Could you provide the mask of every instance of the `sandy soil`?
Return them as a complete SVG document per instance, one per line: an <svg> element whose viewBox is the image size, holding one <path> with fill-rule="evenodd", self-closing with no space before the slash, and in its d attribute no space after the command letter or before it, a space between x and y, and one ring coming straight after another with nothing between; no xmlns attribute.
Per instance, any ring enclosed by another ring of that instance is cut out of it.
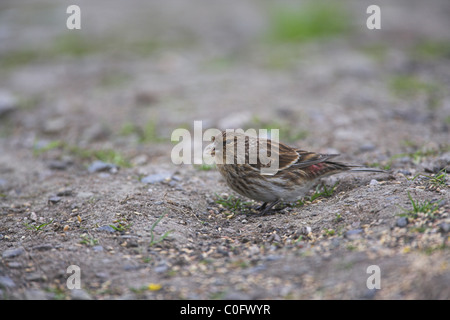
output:
<svg viewBox="0 0 450 320"><path fill-rule="evenodd" d="M280 9L265 1L134 1L132 6L116 1L78 1L82 12L82 30L66 30L66 7L53 1L13 1L0 4L0 251L0 298L11 299L448 299L450 295L449 250L450 179L443 170L450 167L450 38L449 4L445 1L398 1L382 5L382 30L366 29L368 1L347 1L342 9L350 15L322 35L313 34L297 41L284 35L274 12ZM388 173L339 174L321 183L336 187L332 194L299 204L282 206L272 215L260 217L249 209L256 204L230 191L214 168L197 165L173 165L170 155L174 145L169 136L177 127L193 130L194 120L202 121L203 128L281 128L281 141L310 151L342 153L339 160L387 169ZM81 290L70 290L67 285L72 265L79 266ZM371 288L371 266L379 267L381 288ZM290 1L277 2L279 7L290 6Z"/></svg>

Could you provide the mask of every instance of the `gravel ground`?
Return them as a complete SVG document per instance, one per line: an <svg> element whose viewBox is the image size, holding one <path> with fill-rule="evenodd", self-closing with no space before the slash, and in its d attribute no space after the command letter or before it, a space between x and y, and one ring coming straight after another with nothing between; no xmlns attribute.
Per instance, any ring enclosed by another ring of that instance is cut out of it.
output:
<svg viewBox="0 0 450 320"><path fill-rule="evenodd" d="M189 1L134 1L132 5L108 1L78 1L82 12L82 30L66 30L66 7L53 1L11 1L0 3L0 221L0 297L4 299L450 299L449 242L450 177L444 172L450 168L450 26L448 1L393 1L381 4L382 30L367 30L366 25L368 1L327 2L327 6L304 5L299 12L291 1ZM201 120L204 128L279 128L282 142L317 152L340 152L342 161L386 169L387 173L340 174L326 179L316 188L301 202L281 206L270 216L257 216L251 207L257 204L230 191L214 167L171 163L171 133L175 128L193 129L194 121ZM81 289L68 289L69 266L79 266ZM380 271L380 288L370 288L371 265ZM297 26L304 12L324 23ZM288 30L313 30L295 35L286 32L285 21L291 21Z"/></svg>

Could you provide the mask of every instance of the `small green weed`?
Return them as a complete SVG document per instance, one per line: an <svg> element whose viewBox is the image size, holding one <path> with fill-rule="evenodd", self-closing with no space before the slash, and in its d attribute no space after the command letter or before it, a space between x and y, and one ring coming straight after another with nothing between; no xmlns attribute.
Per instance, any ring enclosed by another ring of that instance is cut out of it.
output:
<svg viewBox="0 0 450 320"><path fill-rule="evenodd" d="M196 170L205 171L209 171L217 167L216 166L215 164L202 164L200 165L194 165L194 168L198 169Z"/></svg>
<svg viewBox="0 0 450 320"><path fill-rule="evenodd" d="M390 170L392 164L390 163L384 164L377 162L371 162L373 163L368 163L364 164L368 167L373 168L379 168L383 170Z"/></svg>
<svg viewBox="0 0 450 320"><path fill-rule="evenodd" d="M317 186L315 191L313 195L309 198L311 202L320 197L328 197L332 196L337 187L338 183L337 181L329 190L326 185L323 185L322 187L322 191L320 191L320 186Z"/></svg>
<svg viewBox="0 0 450 320"><path fill-rule="evenodd" d="M444 168L438 172L438 173L431 176L427 176L431 182L429 183L435 187L444 187L448 186L446 180L447 182L447 173Z"/></svg>
<svg viewBox="0 0 450 320"><path fill-rule="evenodd" d="M63 142L59 140L53 140L55 141L51 141L42 146L41 146L36 143L34 144L33 149L33 154L34 156L38 156L51 150L59 148L64 146L64 142Z"/></svg>
<svg viewBox="0 0 450 320"><path fill-rule="evenodd" d="M442 145L438 150L436 149L420 149L413 152L408 152L404 153L396 154L392 156L387 160L386 165L387 166L391 167L395 160L401 158L409 157L414 164L420 164L425 158L433 156L436 156L445 152L450 151L450 145Z"/></svg>
<svg viewBox="0 0 450 320"><path fill-rule="evenodd" d="M160 222L164 217L166 214L167 213L163 213L152 225L150 231L150 235L151 239L149 245L150 246L152 246L162 241L168 237L173 231L174 230L169 230L167 231L157 239L155 239L154 229Z"/></svg>
<svg viewBox="0 0 450 320"><path fill-rule="evenodd" d="M334 193L337 187L339 182L337 182L330 188L329 188L325 185L320 185L316 186L315 192L310 196L306 196L302 199L297 200L292 206L295 207L299 207L303 206L308 202L312 202L317 199L321 197L331 197Z"/></svg>
<svg viewBox="0 0 450 320"><path fill-rule="evenodd" d="M425 59L433 59L446 58L450 57L450 42L432 41L423 41L418 43L412 50L412 55L418 59L422 60Z"/></svg>
<svg viewBox="0 0 450 320"><path fill-rule="evenodd" d="M92 236L92 235L85 233L79 236L82 240L81 239L79 243L84 245L91 246L91 247L97 245L99 242L100 241Z"/></svg>
<svg viewBox="0 0 450 320"><path fill-rule="evenodd" d="M426 82L421 80L415 76L409 75L403 75L401 76L394 76L389 83L390 88L393 93L397 96L401 98L405 98L412 99L416 98L421 95L426 95L427 97L429 107L432 108L437 107L440 103L442 99L442 90L441 86L436 83Z"/></svg>
<svg viewBox="0 0 450 320"><path fill-rule="evenodd" d="M409 216L413 218L417 218L418 217L420 213L425 213L428 217L433 218L434 213L438 210L439 206L439 203L431 202L427 200L425 201L414 200L410 194L409 190L408 193L408 197L411 203L412 207L412 209L406 209L402 208L402 210L406 213L399 216Z"/></svg>
<svg viewBox="0 0 450 320"><path fill-rule="evenodd" d="M119 152L115 150L111 149L102 149L98 150L83 148L65 143L64 141L56 140L48 143L42 147L35 144L33 151L34 156L38 156L47 152L51 150L58 149L62 149L62 152L78 157L82 159L88 159L90 160L95 159L114 164L121 167L131 167L131 163Z"/></svg>
<svg viewBox="0 0 450 320"><path fill-rule="evenodd" d="M323 228L323 235L326 236L331 236L335 235L335 230L333 229L329 229L325 228L324 230Z"/></svg>
<svg viewBox="0 0 450 320"><path fill-rule="evenodd" d="M428 175L421 173L416 174L414 177L410 178L405 178L409 181L414 181L419 177L423 177L428 181L429 185L433 187L434 188L443 187L447 187L447 173L444 168L437 173L432 175Z"/></svg>
<svg viewBox="0 0 450 320"><path fill-rule="evenodd" d="M342 34L350 30L349 14L343 6L333 4L329 2L321 1L311 1L302 5L282 5L278 4L271 7L269 11L269 28L267 32L267 36L271 41L285 43L300 42Z"/></svg>
<svg viewBox="0 0 450 320"><path fill-rule="evenodd" d="M123 232L129 229L132 225L132 224L127 222L125 218L123 218L113 221L114 224L110 224L109 226L114 229L114 230L119 232Z"/></svg>
<svg viewBox="0 0 450 320"><path fill-rule="evenodd" d="M268 130L277 129L279 130L279 137L280 141L294 142L300 140L304 139L308 136L309 132L303 129L298 129L298 127L285 121L280 121L274 120L268 121L262 121L258 116L254 116L251 121L248 125L248 128L263 128Z"/></svg>
<svg viewBox="0 0 450 320"><path fill-rule="evenodd" d="M215 200L216 203L222 205L225 209L229 210L234 213L241 212L246 212L250 210L249 206L253 203L251 202L243 201L243 200L232 195L230 195L227 197L223 197L219 195L216 194L217 200Z"/></svg>
<svg viewBox="0 0 450 320"><path fill-rule="evenodd" d="M142 126L128 122L124 123L121 130L120 129L120 134L124 136L132 135L136 135L139 139L139 143L147 143L162 142L166 140L158 134L157 130L156 121L154 120L150 120L143 126Z"/></svg>
<svg viewBox="0 0 450 320"><path fill-rule="evenodd" d="M334 220L335 222L339 222L343 220L343 218L341 214L340 213L336 213L335 219Z"/></svg>

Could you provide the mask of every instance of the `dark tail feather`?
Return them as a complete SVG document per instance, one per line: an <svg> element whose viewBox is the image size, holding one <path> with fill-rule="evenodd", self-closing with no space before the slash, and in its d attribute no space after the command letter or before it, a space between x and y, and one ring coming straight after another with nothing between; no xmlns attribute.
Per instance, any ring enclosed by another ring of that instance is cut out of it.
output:
<svg viewBox="0 0 450 320"><path fill-rule="evenodd" d="M332 165L335 169L346 170L353 172L370 172L385 173L389 172L384 170L375 168L369 168L357 165L349 165L342 163L336 162L326 161L327 164Z"/></svg>
<svg viewBox="0 0 450 320"><path fill-rule="evenodd" d="M389 172L384 170L372 168L360 167L361 168L355 167L357 168L352 168L348 171L355 172L372 172L383 173L387 173Z"/></svg>

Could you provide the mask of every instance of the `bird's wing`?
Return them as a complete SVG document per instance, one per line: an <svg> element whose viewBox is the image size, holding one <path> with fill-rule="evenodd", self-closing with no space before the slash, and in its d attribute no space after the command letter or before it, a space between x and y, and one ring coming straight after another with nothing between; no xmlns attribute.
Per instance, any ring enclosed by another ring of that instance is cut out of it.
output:
<svg viewBox="0 0 450 320"><path fill-rule="evenodd" d="M293 166L297 168L302 168L310 166L315 164L324 162L337 156L339 156L339 154L321 154L297 149L296 152L299 156L299 158L296 162L291 164L291 166Z"/></svg>
<svg viewBox="0 0 450 320"><path fill-rule="evenodd" d="M262 139L258 139L258 149L259 155L256 163L250 163L250 165L253 169L258 170L271 168L274 169L267 174L271 175L276 174L278 171L286 169L290 167L295 168L302 168L326 161L339 155L337 154L320 154L292 148L282 143L278 143L270 140ZM250 139L250 144L253 142Z"/></svg>

